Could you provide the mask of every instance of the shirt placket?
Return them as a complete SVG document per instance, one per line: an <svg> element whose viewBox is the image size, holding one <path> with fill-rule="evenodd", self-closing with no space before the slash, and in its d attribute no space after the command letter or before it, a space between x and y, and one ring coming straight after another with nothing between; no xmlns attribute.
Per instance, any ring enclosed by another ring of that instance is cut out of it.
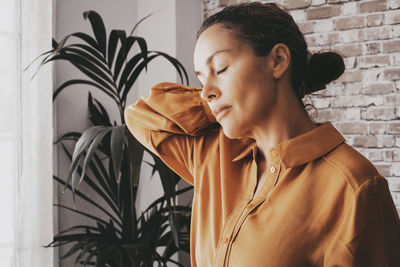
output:
<svg viewBox="0 0 400 267"><path fill-rule="evenodd" d="M250 213L258 206L265 201L268 201L270 195L272 191L278 180L281 168L281 164L276 151L273 149L270 153L270 165L268 174L267 178L265 182L260 190L259 194L253 199L255 188L250 188L251 191L248 199L243 202L240 215L236 222L230 235L225 238L224 242L226 245L226 249L223 266L229 266L229 257L233 242L234 242L235 238L239 232L241 227ZM257 165L254 159L252 169L254 169L254 165L256 171L251 174L255 175L255 179L257 179Z"/></svg>

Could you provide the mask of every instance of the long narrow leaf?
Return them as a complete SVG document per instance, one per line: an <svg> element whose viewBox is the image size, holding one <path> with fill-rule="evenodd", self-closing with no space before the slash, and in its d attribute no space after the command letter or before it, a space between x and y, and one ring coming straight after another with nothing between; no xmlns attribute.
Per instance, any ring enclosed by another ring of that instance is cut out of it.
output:
<svg viewBox="0 0 400 267"><path fill-rule="evenodd" d="M62 141L68 140L72 140L77 141L82 134L78 132L69 132L65 134L60 137L55 141L54 140L53 144L57 144Z"/></svg>
<svg viewBox="0 0 400 267"><path fill-rule="evenodd" d="M65 82L56 89L53 94L53 103L60 92L69 86L78 84L89 85L93 86L102 90L102 91L105 90L104 88L97 84L91 81L79 79L72 79L74 80L69 80Z"/></svg>
<svg viewBox="0 0 400 267"><path fill-rule="evenodd" d="M98 133L90 144L86 155L84 161L81 178L77 186L77 188L82 181L88 168L88 165L89 163L92 159L94 153L100 143L105 135L110 131L112 130L112 127L108 127L103 129L99 132Z"/></svg>
<svg viewBox="0 0 400 267"><path fill-rule="evenodd" d="M89 92L88 95L88 101L89 115L89 119L92 123L94 125L112 126L108 113L102 104L96 99L92 97L91 92Z"/></svg>
<svg viewBox="0 0 400 267"><path fill-rule="evenodd" d="M120 38L124 38L126 35L125 31L121 30L112 30L110 34L108 45L108 58L107 62L110 69L112 68L113 63L116 52L117 45Z"/></svg>
<svg viewBox="0 0 400 267"><path fill-rule="evenodd" d="M119 80L118 87L118 92L120 92L122 88L125 84L129 76L134 68L140 60L144 57L142 53L140 53L136 55L129 60L123 69L121 76Z"/></svg>
<svg viewBox="0 0 400 267"><path fill-rule="evenodd" d="M77 68L83 73L90 78L101 85L102 87L98 88L100 89L105 93L115 100L118 104L118 99L116 94L113 90L112 87L103 80L104 77L99 76L95 73L93 72L89 69L81 65L77 62L73 61L70 61L70 58L69 58L64 55L57 55L53 57L52 57L45 62L46 63L56 60L66 60L68 61Z"/></svg>
<svg viewBox="0 0 400 267"><path fill-rule="evenodd" d="M124 145L124 138L126 125L120 125L118 126L117 126L112 129L111 138L111 153L112 157L111 158L113 162L113 167L115 176L118 181L119 179L119 174L121 166L122 160L122 153Z"/></svg>
<svg viewBox="0 0 400 267"><path fill-rule="evenodd" d="M93 32L96 38L99 49L106 58L106 44L107 46L106 39L106 30L102 19L98 13L92 10L90 10L83 13L84 19L88 18L91 24Z"/></svg>
<svg viewBox="0 0 400 267"><path fill-rule="evenodd" d="M132 36L137 27L146 19L151 16L157 12L160 12L158 11L151 13L148 15L147 15L141 19L136 23L131 31L129 36Z"/></svg>
<svg viewBox="0 0 400 267"><path fill-rule="evenodd" d="M74 209L60 204L52 204L55 206L69 210L74 212L75 213L82 215L86 217L94 220L98 222L100 222L106 224L107 222L100 218L91 214Z"/></svg>
<svg viewBox="0 0 400 267"><path fill-rule="evenodd" d="M82 58L82 60L87 61L90 65L96 67L100 72L100 69L104 71L104 73L108 74L109 77L113 77L112 76L111 72L107 65L104 61L100 60L94 56L80 48L76 48L72 47L68 46L70 47L65 48L64 52L70 53L74 53ZM109 82L113 84L113 80L109 79L108 78Z"/></svg>
<svg viewBox="0 0 400 267"><path fill-rule="evenodd" d="M134 70L127 80L127 81L124 86L122 93L121 99L123 99L123 100L127 98L127 95L133 85L136 81L142 71L143 71L147 64L155 58L159 56L157 55L153 55L149 57L148 57L147 61L141 61L141 62Z"/></svg>
<svg viewBox="0 0 400 267"><path fill-rule="evenodd" d="M68 184L72 178L72 174L75 170L78 165L81 156L84 150L90 143L93 139L104 127L102 126L94 126L85 131L79 139L76 144L74 152L73 151L72 161L67 177L66 185L67 184ZM74 191L74 186L72 188Z"/></svg>
<svg viewBox="0 0 400 267"><path fill-rule="evenodd" d="M69 48L79 48L85 51L90 54L96 58L100 61L107 65L106 62L106 60L103 55L99 51L95 49L90 46L84 44L80 44L81 43L77 44L73 44L66 46Z"/></svg>
<svg viewBox="0 0 400 267"><path fill-rule="evenodd" d="M104 193L92 180L88 179L87 178L85 182L104 200L115 213L115 214L119 215L120 213L116 204L115 205L116 198L113 193L113 191L109 188L105 182L105 180L112 180L110 179L104 178L108 175L107 174L103 167L101 162L99 158L98 158L96 154L94 154L94 158L97 163L97 164L90 163L91 166L90 166L95 178L96 178L99 183L104 191L108 194L106 196ZM63 143L62 146L65 152L71 161L72 161L72 157L71 155L64 145ZM98 170L98 166L102 167L101 168L101 174ZM79 166L78 167L78 172L82 171L81 170ZM68 184L65 185L68 186ZM72 192L72 187L71 190Z"/></svg>

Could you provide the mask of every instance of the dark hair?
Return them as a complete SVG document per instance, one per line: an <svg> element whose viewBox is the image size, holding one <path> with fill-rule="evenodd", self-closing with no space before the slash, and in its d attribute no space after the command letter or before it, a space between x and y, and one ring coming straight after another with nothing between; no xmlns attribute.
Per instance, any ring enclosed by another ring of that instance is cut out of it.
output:
<svg viewBox="0 0 400 267"><path fill-rule="evenodd" d="M338 78L344 72L345 68L342 56L335 52L324 52L312 54L308 51L306 42L302 33L290 14L281 7L273 3L268 3L252 2L229 6L209 17L203 22L197 33L197 38L199 38L200 34L209 27L215 24L221 24L221 26L229 30L238 38L250 44L256 56L267 56L276 43L282 43L287 45L291 53L292 63L291 83L296 93L301 100L305 95L325 88L325 85Z"/></svg>

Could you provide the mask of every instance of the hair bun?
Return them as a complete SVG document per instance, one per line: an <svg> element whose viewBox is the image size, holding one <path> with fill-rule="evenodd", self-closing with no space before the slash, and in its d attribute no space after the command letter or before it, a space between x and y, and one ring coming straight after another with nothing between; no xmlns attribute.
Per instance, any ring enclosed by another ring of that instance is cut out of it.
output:
<svg viewBox="0 0 400 267"><path fill-rule="evenodd" d="M306 94L312 93L322 89L326 88L325 84L326 85L340 77L344 73L345 65L342 56L335 52L325 52L312 54L308 64L307 76L305 81L306 87Z"/></svg>

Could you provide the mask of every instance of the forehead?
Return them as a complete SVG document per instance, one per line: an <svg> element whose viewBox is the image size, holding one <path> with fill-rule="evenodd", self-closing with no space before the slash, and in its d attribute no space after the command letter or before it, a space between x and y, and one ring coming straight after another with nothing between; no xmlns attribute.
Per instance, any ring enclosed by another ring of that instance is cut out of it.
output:
<svg viewBox="0 0 400 267"><path fill-rule="evenodd" d="M215 52L221 50L225 50L239 51L241 43L230 31L218 24L214 24L205 30L199 37L196 43L194 51L194 63L195 67L206 63L207 58Z"/></svg>

